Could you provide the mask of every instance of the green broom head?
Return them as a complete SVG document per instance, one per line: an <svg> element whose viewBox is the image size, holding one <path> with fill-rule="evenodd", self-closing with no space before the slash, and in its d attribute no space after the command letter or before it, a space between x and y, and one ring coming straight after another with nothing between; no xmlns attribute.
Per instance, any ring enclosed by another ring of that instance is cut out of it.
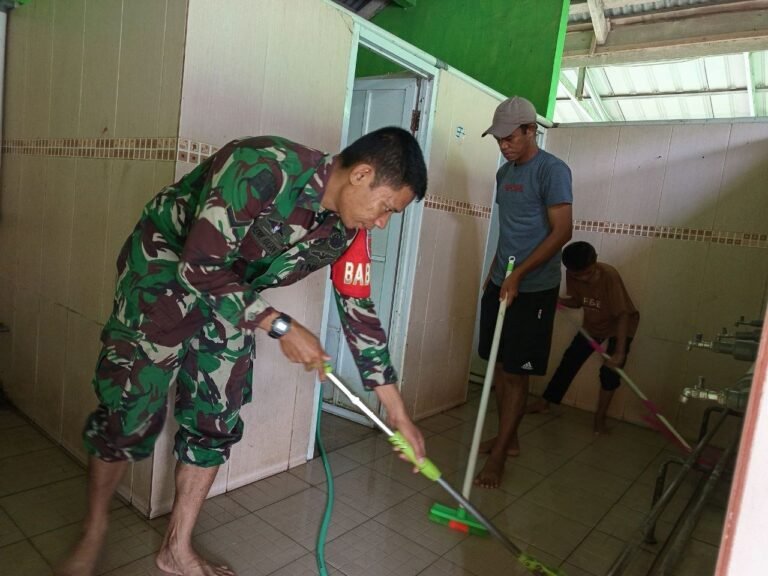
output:
<svg viewBox="0 0 768 576"><path fill-rule="evenodd" d="M462 508L454 508L437 503L430 508L429 517L431 521L448 526L451 529L462 533L483 536L488 535L488 530L479 522Z"/></svg>
<svg viewBox="0 0 768 576"><path fill-rule="evenodd" d="M523 552L518 558L518 561L531 573L536 576L566 576L565 573L558 569L549 568L536 559L528 555Z"/></svg>

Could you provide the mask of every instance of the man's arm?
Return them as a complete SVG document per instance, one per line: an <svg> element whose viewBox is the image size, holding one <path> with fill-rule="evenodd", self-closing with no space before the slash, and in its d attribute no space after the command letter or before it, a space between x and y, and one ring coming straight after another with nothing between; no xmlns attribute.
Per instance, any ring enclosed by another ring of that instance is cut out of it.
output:
<svg viewBox="0 0 768 576"><path fill-rule="evenodd" d="M620 368L624 363L626 359L626 345L629 323L629 313L624 312L619 315L617 320L616 341L616 347L610 359L605 359L605 365L611 368Z"/></svg>
<svg viewBox="0 0 768 576"><path fill-rule="evenodd" d="M403 401L396 384L388 384L374 388L379 400L386 410L389 423L392 427L399 431L412 446L417 460L424 458L426 453L424 438L422 434L407 414ZM401 458L406 459L403 455Z"/></svg>
<svg viewBox="0 0 768 576"><path fill-rule="evenodd" d="M508 306L517 295L519 284L523 277L552 258L572 237L572 206L567 202L550 206L546 209L550 226L550 232L544 240L539 244L525 261L515 268L508 278L504 282L501 289L501 298L506 300Z"/></svg>

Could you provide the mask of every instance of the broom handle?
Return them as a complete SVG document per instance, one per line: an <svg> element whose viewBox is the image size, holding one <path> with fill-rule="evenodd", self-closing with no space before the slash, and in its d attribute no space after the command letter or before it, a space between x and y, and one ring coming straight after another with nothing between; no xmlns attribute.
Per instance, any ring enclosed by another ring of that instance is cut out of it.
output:
<svg viewBox="0 0 768 576"><path fill-rule="evenodd" d="M626 373L621 367L611 367L627 384L633 391L645 404L647 408L651 408L653 414L667 429L686 449L690 451L691 447L666 418L658 412L648 398L643 392ZM598 352L605 360L609 360L611 356L607 354L600 344L580 325L579 331L587 340L592 348ZM558 307L563 308L560 304Z"/></svg>
<svg viewBox="0 0 768 576"><path fill-rule="evenodd" d="M462 492L464 499L469 499L471 489L474 477L479 449L489 397L495 371L495 361L499 348L505 313L507 306L505 301L499 305L489 359L484 380L480 403L469 456ZM510 275L514 268L515 256L510 256L506 267L505 279Z"/></svg>

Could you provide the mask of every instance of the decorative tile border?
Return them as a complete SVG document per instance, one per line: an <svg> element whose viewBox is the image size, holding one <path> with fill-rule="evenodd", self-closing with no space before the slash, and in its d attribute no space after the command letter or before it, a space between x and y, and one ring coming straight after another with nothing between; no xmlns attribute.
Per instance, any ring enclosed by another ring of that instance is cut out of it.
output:
<svg viewBox="0 0 768 576"><path fill-rule="evenodd" d="M217 146L184 138L165 137L155 138L66 138L44 139L10 139L2 141L2 154L78 158L149 160L186 162L198 164L218 150Z"/></svg>
<svg viewBox="0 0 768 576"><path fill-rule="evenodd" d="M167 137L151 138L93 138L11 139L3 140L1 148L3 154L44 156L55 157L174 161L198 164L219 150L217 146L185 138ZM574 224L574 230L611 234L712 243L747 247L768 248L768 234L718 231L680 227L634 224L589 220L576 220ZM488 219L491 215L491 207L427 194L424 200L425 207L456 214Z"/></svg>
<svg viewBox="0 0 768 576"><path fill-rule="evenodd" d="M647 225L588 220L576 220L574 224L574 230L612 234L702 242L708 242L728 245L763 248L768 248L768 234L718 231L680 227Z"/></svg>
<svg viewBox="0 0 768 576"><path fill-rule="evenodd" d="M207 159L220 148L210 144L179 137L177 149L177 161L198 164Z"/></svg>
<svg viewBox="0 0 768 576"><path fill-rule="evenodd" d="M424 199L424 207L459 214L473 216L483 218L490 218L491 212L491 207L487 206L449 199L442 197L427 194Z"/></svg>

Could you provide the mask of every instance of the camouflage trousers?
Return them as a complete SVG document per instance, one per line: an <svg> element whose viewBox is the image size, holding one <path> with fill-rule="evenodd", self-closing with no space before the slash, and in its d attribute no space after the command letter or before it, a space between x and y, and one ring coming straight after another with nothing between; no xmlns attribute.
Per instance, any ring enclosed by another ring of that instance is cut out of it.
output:
<svg viewBox="0 0 768 576"><path fill-rule="evenodd" d="M254 337L244 334L215 313L208 311L202 328L176 345L161 345L149 340L141 330L129 327L115 312L106 324L102 334L103 346L99 356L93 383L100 405L88 418L83 434L87 451L104 461L139 460L149 456L166 419L169 391L175 381L174 416L179 425L174 450L177 459L184 463L205 467L220 465L227 460L231 447L242 438L243 423L239 415L240 408L251 400Z"/></svg>

